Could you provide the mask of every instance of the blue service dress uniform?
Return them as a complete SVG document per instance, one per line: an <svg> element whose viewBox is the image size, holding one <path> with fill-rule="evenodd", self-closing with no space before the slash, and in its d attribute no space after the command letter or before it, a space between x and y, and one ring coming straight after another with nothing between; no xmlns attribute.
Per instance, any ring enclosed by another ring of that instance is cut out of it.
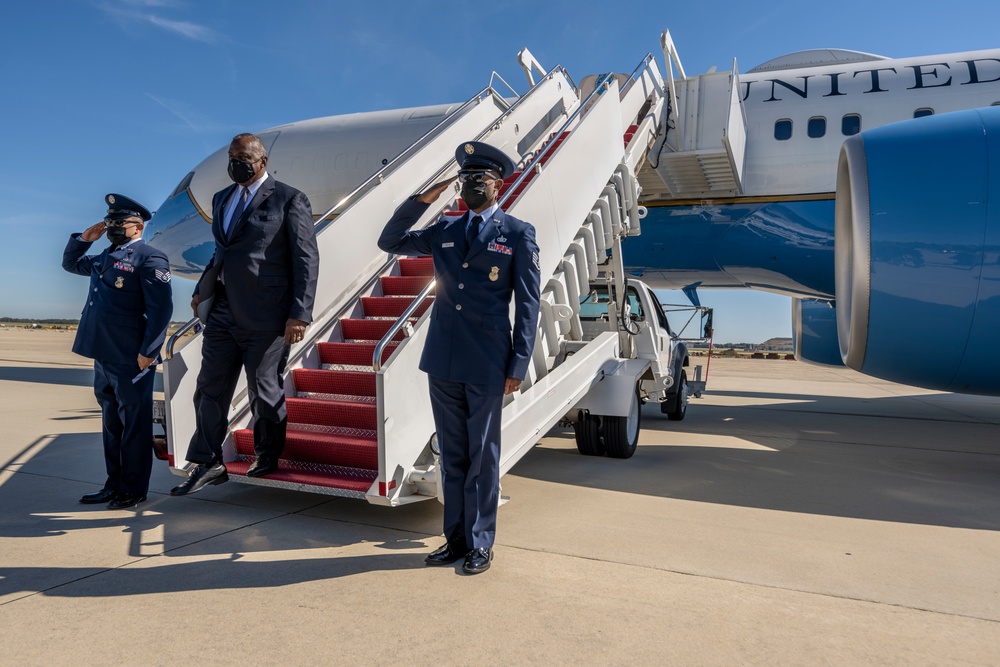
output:
<svg viewBox="0 0 1000 667"><path fill-rule="evenodd" d="M384 251L407 255L432 255L437 282L435 300L419 368L429 374L431 400L441 452L444 493L444 534L450 544L465 545L468 549L493 548L499 493L500 428L504 385L507 377L524 380L531 358L538 322L540 275L534 226L496 209L466 251L466 235L471 211L459 216L442 216L437 222L421 230L407 231L429 207L414 197L401 204L387 224L377 244ZM511 299L515 304L513 324L510 318Z"/></svg>
<svg viewBox="0 0 1000 667"><path fill-rule="evenodd" d="M88 294L73 347L75 353L94 359L95 376L94 392L102 411L104 452L108 477L104 489L139 497L146 496L152 466L153 410L152 403L154 367L140 373L137 358L139 354L158 359L172 313L172 300L168 259L164 253L138 239L122 248L109 247L97 255L85 254L92 244L73 234L64 250L62 267L69 272L91 277Z"/></svg>

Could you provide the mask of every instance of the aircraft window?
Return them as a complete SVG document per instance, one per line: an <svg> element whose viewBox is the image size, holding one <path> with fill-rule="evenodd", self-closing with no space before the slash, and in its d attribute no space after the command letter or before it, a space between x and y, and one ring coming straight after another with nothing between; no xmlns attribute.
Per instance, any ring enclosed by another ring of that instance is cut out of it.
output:
<svg viewBox="0 0 1000 667"><path fill-rule="evenodd" d="M187 174L180 182L169 196L168 199L173 198L187 190L194 176L194 172L192 171Z"/></svg>
<svg viewBox="0 0 1000 667"><path fill-rule="evenodd" d="M859 133L861 128L861 117L857 114L846 114L842 120L842 134L845 136L851 136Z"/></svg>
<svg viewBox="0 0 1000 667"><path fill-rule="evenodd" d="M792 121L789 119L781 119L775 122L774 133L774 139L781 141L790 139L792 135Z"/></svg>
<svg viewBox="0 0 1000 667"><path fill-rule="evenodd" d="M914 111L913 117L916 118L924 117L934 115L933 109L929 108L919 108Z"/></svg>
<svg viewBox="0 0 1000 667"><path fill-rule="evenodd" d="M826 131L826 121L825 117L814 117L809 119L807 129L807 133L810 138L819 138L824 136Z"/></svg>

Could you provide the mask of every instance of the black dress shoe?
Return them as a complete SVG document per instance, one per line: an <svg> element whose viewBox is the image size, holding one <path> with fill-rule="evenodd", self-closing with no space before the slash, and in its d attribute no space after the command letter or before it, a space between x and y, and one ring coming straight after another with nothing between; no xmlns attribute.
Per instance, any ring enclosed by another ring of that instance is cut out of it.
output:
<svg viewBox="0 0 1000 667"><path fill-rule="evenodd" d="M118 494L116 498L109 503L107 507L109 509L124 509L136 507L139 503L147 501L147 497L144 495L140 496L128 494Z"/></svg>
<svg viewBox="0 0 1000 667"><path fill-rule="evenodd" d="M101 491L85 495L80 498L79 502L83 504L101 504L114 500L117 495L117 491L106 489L102 489Z"/></svg>
<svg viewBox="0 0 1000 667"><path fill-rule="evenodd" d="M211 464L206 464L202 463L197 465L189 474L188 480L170 490L170 496L178 496L187 495L198 491L210 484L221 484L228 481L228 474L225 465L221 463Z"/></svg>
<svg viewBox="0 0 1000 667"><path fill-rule="evenodd" d="M478 548L469 551L465 559L462 569L466 574L476 574L484 572L490 568L490 562L494 556L491 548Z"/></svg>
<svg viewBox="0 0 1000 667"><path fill-rule="evenodd" d="M460 560L467 553L467 549L463 548L459 548L451 543L447 543L425 557L425 564L433 566L448 565Z"/></svg>
<svg viewBox="0 0 1000 667"><path fill-rule="evenodd" d="M250 467L245 474L249 477L262 477L277 471L278 469L278 464L277 459L273 459L265 457L259 457Z"/></svg>

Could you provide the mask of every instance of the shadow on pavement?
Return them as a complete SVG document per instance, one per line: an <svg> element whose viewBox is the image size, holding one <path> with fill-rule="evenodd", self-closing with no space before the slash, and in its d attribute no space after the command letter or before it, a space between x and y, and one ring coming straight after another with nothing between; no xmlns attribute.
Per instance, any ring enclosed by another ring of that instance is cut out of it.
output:
<svg viewBox="0 0 1000 667"><path fill-rule="evenodd" d="M960 424L886 417L881 405L882 423L874 424L872 418L856 411L840 412L845 400L861 404L893 399L868 400L785 395L778 398L808 399L810 412L825 412L826 418L803 414L799 405L727 407L693 404L683 422L668 422L656 406L644 406L639 449L631 460L583 456L576 451L572 429L560 429L549 434L567 440L560 446L540 446L511 471L516 476L583 487L709 503L863 519L1000 531L1000 447L995 446L996 426L977 420Z"/></svg>

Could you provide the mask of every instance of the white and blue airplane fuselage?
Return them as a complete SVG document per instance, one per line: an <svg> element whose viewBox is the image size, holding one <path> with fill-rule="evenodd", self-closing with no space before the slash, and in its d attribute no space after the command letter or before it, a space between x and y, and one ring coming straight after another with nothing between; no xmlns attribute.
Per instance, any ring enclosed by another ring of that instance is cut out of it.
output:
<svg viewBox="0 0 1000 667"><path fill-rule="evenodd" d="M983 339L985 332L1000 329L1000 293L993 295L992 282L1000 283L1000 212L988 210L991 196L1000 196L1000 180L988 173L1000 163L1000 71L1000 49L898 59L851 51L820 49L777 58L737 76L746 134L739 188L723 192L682 193L645 178L642 202L648 210L640 236L627 239L623 248L627 268L655 289L754 288L795 297L793 323L799 357L819 363L847 363L866 373L921 386L978 393L1000 393L1000 358ZM460 105L452 104L300 121L260 132L269 149L268 172L306 192L317 215L327 210ZM187 175L150 221L148 239L169 254L175 273L197 278L215 248L209 227L212 194L228 184L224 146ZM653 165L682 141L673 128L654 141L646 164ZM939 363L915 364L913 358L943 346L957 351Z"/></svg>

